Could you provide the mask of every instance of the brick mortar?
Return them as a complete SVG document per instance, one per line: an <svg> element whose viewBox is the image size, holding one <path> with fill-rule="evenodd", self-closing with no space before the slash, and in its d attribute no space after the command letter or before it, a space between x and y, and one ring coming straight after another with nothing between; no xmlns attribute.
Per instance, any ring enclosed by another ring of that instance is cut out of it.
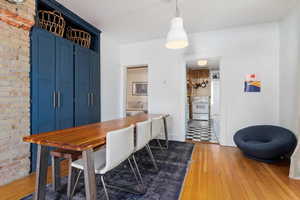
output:
<svg viewBox="0 0 300 200"><path fill-rule="evenodd" d="M4 0L0 0L0 7L0 80L0 140L0 186L28 175L30 168L30 151L29 144L23 143L22 137L30 134L30 79L29 75L30 69L30 41L29 30L34 23L35 7L35 0L26 0L24 4L18 5L11 4Z"/></svg>

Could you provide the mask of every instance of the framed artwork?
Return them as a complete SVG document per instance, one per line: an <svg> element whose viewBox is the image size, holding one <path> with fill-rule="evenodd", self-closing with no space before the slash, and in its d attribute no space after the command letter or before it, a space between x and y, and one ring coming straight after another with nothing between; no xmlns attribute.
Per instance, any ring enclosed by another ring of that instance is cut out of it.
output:
<svg viewBox="0 0 300 200"><path fill-rule="evenodd" d="M244 92L261 92L261 81L257 80L257 78L256 74L250 74L246 76L246 80L244 84Z"/></svg>
<svg viewBox="0 0 300 200"><path fill-rule="evenodd" d="M148 83L146 82L133 82L132 85L132 96L147 96Z"/></svg>

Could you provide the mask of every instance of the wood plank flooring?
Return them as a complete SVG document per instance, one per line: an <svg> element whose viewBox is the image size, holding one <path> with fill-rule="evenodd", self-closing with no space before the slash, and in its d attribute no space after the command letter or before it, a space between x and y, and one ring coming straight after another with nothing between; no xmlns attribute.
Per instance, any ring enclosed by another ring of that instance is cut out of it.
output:
<svg viewBox="0 0 300 200"><path fill-rule="evenodd" d="M273 165L250 160L244 157L240 151L236 148L220 146L216 144L201 144L197 143L195 147L192 158L181 195L181 200L296 200L300 199L300 181L294 180L288 178L289 168L289 163L285 162Z"/></svg>
<svg viewBox="0 0 300 200"><path fill-rule="evenodd" d="M32 174L24 178L18 180L6 185L0 187L0 200L18 200L31 194L34 192L35 184L35 173L32 173ZM68 162L64 161L62 162L61 163L61 175L65 177L68 173ZM51 168L48 168L48 172L47 183L50 183L52 180L51 172Z"/></svg>
<svg viewBox="0 0 300 200"><path fill-rule="evenodd" d="M216 144L212 144L196 143L189 169L183 187L180 200L296 200L300 199L300 181L289 179L288 176L289 164L286 162L273 165L258 162L250 160L244 157L237 148L227 147L220 146ZM24 178L4 186L0 187L0 200L16 200L28 195L34 191L35 173ZM67 175L67 162L62 162L62 175ZM48 178L48 182L51 182L51 174Z"/></svg>

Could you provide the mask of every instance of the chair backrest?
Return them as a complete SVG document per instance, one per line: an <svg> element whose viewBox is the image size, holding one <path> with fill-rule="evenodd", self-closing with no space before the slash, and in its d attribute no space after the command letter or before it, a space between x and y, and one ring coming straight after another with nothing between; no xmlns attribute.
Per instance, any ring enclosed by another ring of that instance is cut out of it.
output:
<svg viewBox="0 0 300 200"><path fill-rule="evenodd" d="M137 151L141 149L147 145L151 139L151 120L147 120L147 121L137 123L136 126L136 144L135 151Z"/></svg>
<svg viewBox="0 0 300 200"><path fill-rule="evenodd" d="M134 126L132 125L129 127L125 128L114 131L107 133L106 140L106 165L105 167L107 171L113 169L127 159L134 151Z"/></svg>
<svg viewBox="0 0 300 200"><path fill-rule="evenodd" d="M156 139L157 138L161 135L163 135L164 131L164 124L163 117L160 117L156 118L152 118L152 132L151 130L152 139Z"/></svg>

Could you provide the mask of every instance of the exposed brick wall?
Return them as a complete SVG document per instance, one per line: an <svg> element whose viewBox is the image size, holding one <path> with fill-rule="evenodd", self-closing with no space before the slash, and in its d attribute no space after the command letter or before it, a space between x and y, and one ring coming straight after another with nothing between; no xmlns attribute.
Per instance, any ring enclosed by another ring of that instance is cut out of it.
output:
<svg viewBox="0 0 300 200"><path fill-rule="evenodd" d="M30 67L30 45L29 30L34 21L35 7L35 0L26 0L24 4L18 5L11 4L4 0L0 0L0 186L27 175L30 168L30 163L29 159L30 153L29 145L22 142L23 136L30 134L30 81L29 77Z"/></svg>

